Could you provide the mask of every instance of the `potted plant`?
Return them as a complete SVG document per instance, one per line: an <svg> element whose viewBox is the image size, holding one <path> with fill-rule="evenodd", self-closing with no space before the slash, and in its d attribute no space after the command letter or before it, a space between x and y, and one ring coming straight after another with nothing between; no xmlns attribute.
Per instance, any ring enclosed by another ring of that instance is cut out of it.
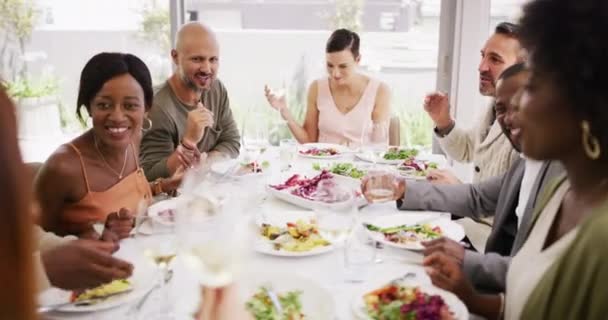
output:
<svg viewBox="0 0 608 320"><path fill-rule="evenodd" d="M58 86L56 80L48 78L35 82L22 79L5 83L8 93L15 102L17 106L16 110L19 130L19 138L24 139L48 138L62 134L60 116L56 94Z"/></svg>

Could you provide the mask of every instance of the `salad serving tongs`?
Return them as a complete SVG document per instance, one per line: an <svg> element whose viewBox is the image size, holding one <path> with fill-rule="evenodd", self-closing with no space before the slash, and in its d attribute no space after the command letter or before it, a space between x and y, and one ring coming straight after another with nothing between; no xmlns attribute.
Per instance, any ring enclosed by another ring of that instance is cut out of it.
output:
<svg viewBox="0 0 608 320"><path fill-rule="evenodd" d="M125 294L134 290L131 288L126 290L109 294L103 297L94 298L83 300L77 301L73 301L43 306L38 307L37 312L40 313L45 313L49 312L68 306L85 306L92 305L113 296Z"/></svg>

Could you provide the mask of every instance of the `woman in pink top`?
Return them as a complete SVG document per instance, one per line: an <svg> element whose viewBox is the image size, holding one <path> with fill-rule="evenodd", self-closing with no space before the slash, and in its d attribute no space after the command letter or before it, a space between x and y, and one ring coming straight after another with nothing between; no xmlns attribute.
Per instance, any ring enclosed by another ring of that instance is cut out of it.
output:
<svg viewBox="0 0 608 320"><path fill-rule="evenodd" d="M286 103L284 96L278 96L266 85L265 94L271 106L280 111L282 118L286 120L293 135L300 143L321 142L341 144L359 144L365 127L371 122L379 122L388 121L390 114L390 93L387 85L358 72L357 68L361 58L359 51L359 38L356 33L345 29L338 29L331 34L326 46L326 57L328 77L316 80L311 84L308 92L306 116L303 125L298 124L293 117Z"/></svg>

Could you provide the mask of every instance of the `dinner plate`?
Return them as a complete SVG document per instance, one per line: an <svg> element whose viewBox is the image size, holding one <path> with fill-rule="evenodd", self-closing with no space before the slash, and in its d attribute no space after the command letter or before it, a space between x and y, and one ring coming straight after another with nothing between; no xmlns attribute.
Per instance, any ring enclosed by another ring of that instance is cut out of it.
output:
<svg viewBox="0 0 608 320"><path fill-rule="evenodd" d="M144 296L150 288L156 284L155 267L141 256L134 264L133 275L128 279L132 286L133 290L129 292L112 296L95 304L83 306L68 305L55 310L61 312L91 312L104 310L114 308L136 300ZM47 305L66 302L70 300L71 292L54 288L50 288L39 295L39 303L42 305Z"/></svg>
<svg viewBox="0 0 608 320"><path fill-rule="evenodd" d="M422 292L432 295L439 295L441 297L452 313L455 320L469 320L469 313L464 303L454 294L431 285L418 285ZM364 320L372 320L372 318L367 314L363 296L368 293L384 286L388 281L383 282L376 282L372 284L368 284L357 290L351 301L352 310L357 319Z"/></svg>
<svg viewBox="0 0 608 320"><path fill-rule="evenodd" d="M149 207L148 206L147 214L154 223L163 226L172 226L175 222L161 216L160 213L167 210L174 210L174 219L175 217L175 211L178 205L178 198L170 198L172 199L163 200L155 203Z"/></svg>
<svg viewBox="0 0 608 320"><path fill-rule="evenodd" d="M389 160L382 158L378 159L376 159L376 163L379 164L397 165L403 162L405 160ZM355 157L363 161L373 163L374 161L368 154L364 153L359 153L355 154Z"/></svg>
<svg viewBox="0 0 608 320"><path fill-rule="evenodd" d="M314 280L292 273L260 270L244 273L238 283L241 295L242 301L247 301L263 286L271 286L273 291L277 294L283 294L292 291L301 291L300 301L302 306L302 311L306 319L325 320L334 320L336 317L336 308L333 296L329 291L320 285Z"/></svg>
<svg viewBox="0 0 608 320"><path fill-rule="evenodd" d="M243 179L247 178L260 177L266 174L270 169L270 167L266 167L262 168L262 172L256 173L251 172L244 174L236 174L242 165L243 160L235 159L229 159L231 160L221 161L213 163L210 169L213 173L223 176L225 175L230 177L234 179ZM269 166L271 165L269 161ZM230 170L231 172L227 172Z"/></svg>
<svg viewBox="0 0 608 320"><path fill-rule="evenodd" d="M349 151L348 148L341 145L336 144L322 143L308 143L300 145L297 149L297 152L299 156L306 158L319 159L334 159L342 157L345 153ZM335 155L318 156L307 154L302 154L301 151L309 150L314 148L321 149L332 148L339 152Z"/></svg>
<svg viewBox="0 0 608 320"><path fill-rule="evenodd" d="M264 223L274 226L283 227L289 222L295 223L298 220L303 220L307 222L316 217L313 211L292 210L288 210L286 211L276 211L270 212L260 211L255 217L255 223L257 228L261 228ZM295 252L283 250L276 250L272 242L260 235L256 240L253 248L258 252L274 256L289 257L305 257L323 254L333 250L337 247L332 244L325 246L316 247L308 251Z"/></svg>
<svg viewBox="0 0 608 320"><path fill-rule="evenodd" d="M443 236L460 242L465 236L465 232L461 225L458 224L446 217L440 217L435 213L400 213L398 214L386 215L373 217L366 219L363 223L368 223L382 228L399 226L404 225L414 225L420 223L429 223L432 227L439 226L443 232ZM379 232L371 231L366 228L364 228L371 238L388 246L404 249L415 250L422 250L425 248L418 242L413 242L405 244L399 244L386 240L383 234Z"/></svg>

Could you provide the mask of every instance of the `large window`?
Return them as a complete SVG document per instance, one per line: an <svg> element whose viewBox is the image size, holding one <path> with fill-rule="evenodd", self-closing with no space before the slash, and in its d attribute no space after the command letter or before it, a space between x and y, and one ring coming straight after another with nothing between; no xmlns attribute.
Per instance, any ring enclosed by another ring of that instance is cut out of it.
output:
<svg viewBox="0 0 608 320"><path fill-rule="evenodd" d="M431 121L421 108L424 94L435 89L439 30L440 0L325 0L235 0L231 1L185 0L185 20L199 20L209 25L217 32L220 44L221 63L219 76L228 89L233 109L240 124L250 110L263 113L266 121L276 134L271 140L288 133L278 116L266 103L262 90L266 84L278 89L285 89L292 112L302 119L305 111L306 91L310 82L325 75L324 46L329 35L336 27L344 27L358 31L361 37L362 71L387 83L392 91L392 106L394 114L401 119L401 144L431 145Z"/></svg>
<svg viewBox="0 0 608 320"><path fill-rule="evenodd" d="M169 2L165 0L10 0L1 2L4 6L0 13L0 35L4 41L1 45L0 75L10 86L12 95L17 104L20 132L20 144L26 161L43 161L56 147L84 130L87 121L80 122L76 119L75 114L79 75L86 62L94 55L104 51L133 53L141 58L149 67L156 83L168 77L171 72L171 65L169 57L170 43L170 33Z"/></svg>

